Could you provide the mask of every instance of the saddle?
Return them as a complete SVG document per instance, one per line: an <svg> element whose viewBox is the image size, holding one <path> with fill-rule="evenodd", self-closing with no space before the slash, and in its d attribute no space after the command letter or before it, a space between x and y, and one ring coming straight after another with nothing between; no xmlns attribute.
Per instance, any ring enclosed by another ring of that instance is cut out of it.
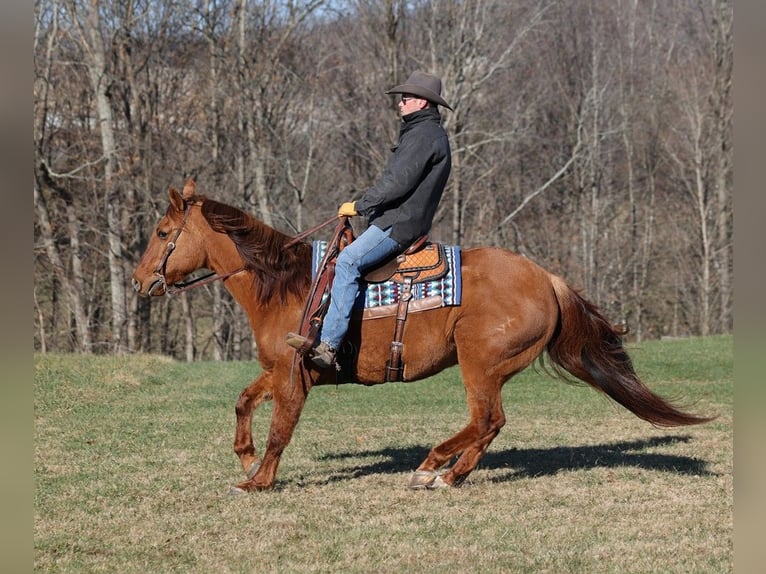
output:
<svg viewBox="0 0 766 574"><path fill-rule="evenodd" d="M446 275L449 269L444 246L440 244L428 243L428 236L424 235L419 238L404 252L365 274L364 280L370 283L392 281L402 284L403 288L397 307L394 333L390 349L390 356L386 366L386 382L403 381L403 368L402 359L404 326L412 297L412 288L415 283L436 280Z"/></svg>
<svg viewBox="0 0 766 574"><path fill-rule="evenodd" d="M380 283L388 281L393 281L404 284L410 277L413 283L436 280L446 275L449 269L444 247L442 244L428 242L428 236L424 235L417 239L407 250L382 263L377 267L367 272L364 276L364 280L369 283Z"/></svg>
<svg viewBox="0 0 766 574"><path fill-rule="evenodd" d="M403 381L402 351L403 347L402 338L414 284L439 279L449 273L449 265L443 244L428 242L428 235L423 235L402 253L391 258L365 274L363 280L369 283L380 283L388 281L395 281L403 286L396 312L395 327L390 349L390 356L386 366L386 382ZM343 218L337 227L315 276L301 321L299 333L307 339L296 354L303 356L315 345L325 315L329 306L329 294L334 276L336 259L342 249L354 240L353 230L347 218Z"/></svg>

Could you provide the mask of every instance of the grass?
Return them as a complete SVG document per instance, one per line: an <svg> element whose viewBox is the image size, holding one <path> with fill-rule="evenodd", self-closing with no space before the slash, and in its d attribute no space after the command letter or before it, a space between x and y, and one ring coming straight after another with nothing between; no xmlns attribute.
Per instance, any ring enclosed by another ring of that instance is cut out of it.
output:
<svg viewBox="0 0 766 574"><path fill-rule="evenodd" d="M510 381L503 390L508 423L462 488L416 493L405 488L410 474L431 447L457 431L466 420L463 388L456 368L417 384L389 384L371 388L347 386L314 389L280 467L274 491L229 498L228 488L243 479L232 446L235 398L258 371L252 363L178 363L158 356L92 357L49 355L35 357L35 428L34 569L40 572L384 572L389 573L447 569L453 572L553 572L717 573L733 571L733 337L648 342L630 350L638 372L662 395L678 395L694 402L695 411L720 415L707 425L670 430L656 429L587 388L568 385L530 369ZM271 411L267 403L253 417L258 449L263 444Z"/></svg>

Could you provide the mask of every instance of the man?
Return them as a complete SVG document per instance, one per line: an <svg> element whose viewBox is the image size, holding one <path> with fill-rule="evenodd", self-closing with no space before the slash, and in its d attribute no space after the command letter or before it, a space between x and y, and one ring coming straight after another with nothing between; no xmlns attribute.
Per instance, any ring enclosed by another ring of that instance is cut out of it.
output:
<svg viewBox="0 0 766 574"><path fill-rule="evenodd" d="M346 335L354 302L360 289L360 278L367 270L407 249L415 240L429 232L439 202L451 171L451 152L447 134L442 125L438 105L452 109L441 95L441 78L428 73L415 70L405 83L388 90L386 94L401 94L399 105L401 124L398 143L394 147L381 177L359 200L341 204L338 217L362 215L369 219L369 227L341 252L337 258L328 311L323 322L319 344L313 349L312 360L317 366L328 367L334 364L336 352ZM285 338L288 344L297 349L306 341L304 337L291 333Z"/></svg>

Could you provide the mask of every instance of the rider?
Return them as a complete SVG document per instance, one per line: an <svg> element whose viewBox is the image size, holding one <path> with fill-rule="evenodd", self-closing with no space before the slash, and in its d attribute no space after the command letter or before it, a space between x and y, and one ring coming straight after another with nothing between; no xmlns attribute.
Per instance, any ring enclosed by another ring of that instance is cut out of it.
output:
<svg viewBox="0 0 766 574"><path fill-rule="evenodd" d="M386 94L402 94L398 105L401 116L399 139L379 180L357 200L343 203L338 210L339 217L360 215L367 216L370 226L338 254L330 297L330 305L323 323L319 343L313 350L312 361L321 368L334 364L336 351L346 335L354 302L360 290L360 277L365 271L407 249L415 240L429 232L439 202L451 171L451 150L447 134L441 124L439 105L452 109L441 95L441 78L423 71L414 71L405 83L389 89ZM304 337L290 332L286 339L287 344L297 349L306 341Z"/></svg>

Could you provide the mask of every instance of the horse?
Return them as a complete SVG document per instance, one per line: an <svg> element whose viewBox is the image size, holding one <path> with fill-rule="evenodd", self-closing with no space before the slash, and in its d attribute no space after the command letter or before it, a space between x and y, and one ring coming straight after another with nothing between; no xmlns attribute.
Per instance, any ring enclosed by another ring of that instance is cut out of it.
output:
<svg viewBox="0 0 766 574"><path fill-rule="evenodd" d="M610 324L598 308L560 278L527 258L504 248L485 246L462 250L462 298L459 305L441 307L408 314L404 331L402 354L407 382L421 380L458 364L465 391L470 420L460 431L431 449L409 479L411 489L434 489L461 486L506 422L500 391L506 381L546 354L550 365L543 365L550 375L570 383L584 382L656 427L702 424L715 417L696 416L650 390L639 378L623 345L626 328ZM246 479L230 490L237 494L270 489L274 485L281 456L290 441L310 391L316 385L337 384L337 374L333 368L320 369L307 359L296 362L296 351L285 343L285 335L299 326L312 283L311 246L269 226L244 211L198 194L195 181L189 178L181 192L170 186L168 209L155 228L131 279L138 295L158 297L170 292L192 273L204 268L212 271L247 314L262 371L240 394L235 406L236 422L233 445ZM396 317L384 317L369 321L353 320L346 339L357 348L353 382L364 385L386 383L386 363ZM257 455L252 436L252 414L264 401L274 401L269 433L262 456Z"/></svg>

